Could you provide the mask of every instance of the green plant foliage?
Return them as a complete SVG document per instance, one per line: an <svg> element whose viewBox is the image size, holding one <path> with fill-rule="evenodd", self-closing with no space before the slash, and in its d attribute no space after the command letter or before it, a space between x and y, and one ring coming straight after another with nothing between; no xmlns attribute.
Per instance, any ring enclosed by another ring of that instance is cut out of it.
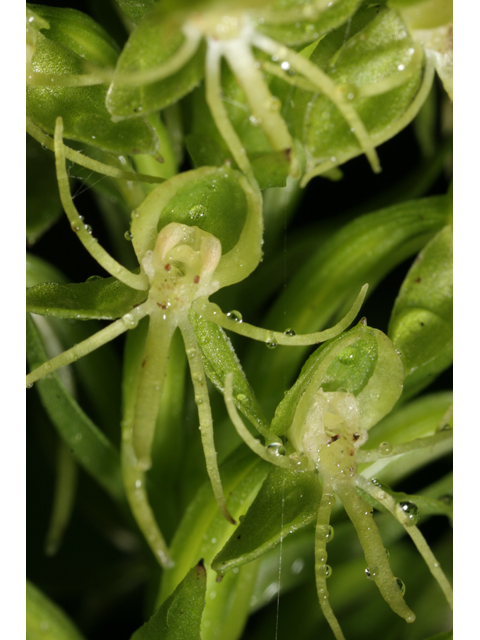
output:
<svg viewBox="0 0 480 640"><path fill-rule="evenodd" d="M55 82L44 83L51 86L27 85L27 115L45 132L53 134L56 118L60 115L65 119L65 137L117 154L156 153L158 145L158 140L152 127L145 119L129 123L113 123L105 106L107 87L98 83L93 86L77 87L55 86ZM32 10L39 14L42 19L48 20L49 28L43 29L36 36L35 46L31 60L32 80L40 73L48 78L60 75L80 76L91 68L110 68L115 65L119 50L108 34L87 15L73 10L66 10L30 5Z"/></svg>
<svg viewBox="0 0 480 640"><path fill-rule="evenodd" d="M193 640L201 640L200 629L202 615L205 604L206 570L201 560L186 576L172 594L155 612L148 622L131 636L131 640L154 640L160 637L166 640L182 640L186 638Z"/></svg>
<svg viewBox="0 0 480 640"><path fill-rule="evenodd" d="M453 233L451 225L446 225L424 248L418 255L403 284L393 309L389 330L390 336L402 355L406 370L406 396L416 393L423 388L452 363L453 355L452 329L453 325Z"/></svg>
<svg viewBox="0 0 480 640"><path fill-rule="evenodd" d="M59 608L31 583L27 580L26 587L26 609L27 613L26 624L26 640L83 640L84 636L79 632L71 620Z"/></svg>

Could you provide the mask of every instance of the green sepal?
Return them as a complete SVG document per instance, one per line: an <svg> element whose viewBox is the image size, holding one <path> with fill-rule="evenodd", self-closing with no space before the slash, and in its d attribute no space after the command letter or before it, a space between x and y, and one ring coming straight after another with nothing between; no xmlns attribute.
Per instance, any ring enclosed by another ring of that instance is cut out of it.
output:
<svg viewBox="0 0 480 640"><path fill-rule="evenodd" d="M451 364L453 359L453 234L451 225L447 225L421 251L408 273L395 302L390 321L388 334L401 354L405 367L406 375L404 399L418 393Z"/></svg>
<svg viewBox="0 0 480 640"><path fill-rule="evenodd" d="M160 213L157 227L158 231L171 222L175 222L192 226L196 226L218 238L222 244L222 253L228 253L237 243L246 220L247 202L245 193L238 180L239 173L227 167L223 167L207 173L201 171L197 173L191 172L188 181L179 188Z"/></svg>
<svg viewBox="0 0 480 640"><path fill-rule="evenodd" d="M27 312L60 318L69 318L85 320L94 319L101 319L106 320L118 318L129 312L132 308L145 300L147 292L132 289L113 277L105 278L100 278L82 283L59 284L54 282L42 283L27 289Z"/></svg>
<svg viewBox="0 0 480 640"><path fill-rule="evenodd" d="M229 338L223 329L214 323L204 319L192 310L189 314L189 319L194 329L201 352L205 371L209 379L223 395L225 387L225 379L228 373L233 373L233 398L236 406L244 414L260 433L265 434L268 430L268 424L266 419L255 395L245 376L239 360Z"/></svg>
<svg viewBox="0 0 480 640"><path fill-rule="evenodd" d="M313 41L323 36L332 30L337 28L351 17L363 0L337 0L328 7L324 8L316 19L313 17L309 19L297 20L284 24L268 24L268 20L257 26L257 30L275 40L289 46L303 45ZM272 15L276 13L281 17L282 13L291 9L299 10L306 5L298 0L278 0L272 3Z"/></svg>
<svg viewBox="0 0 480 640"><path fill-rule="evenodd" d="M295 421L301 429L304 421L296 418L297 409L304 394L309 393L313 395L320 389L334 391L340 388L346 389L356 397L360 414L360 428L369 429L391 410L401 394L403 386L403 365L392 343L381 331L365 326L362 321L356 327L319 347L306 362L296 382L277 407L270 430L278 434L285 434Z"/></svg>
<svg viewBox="0 0 480 640"><path fill-rule="evenodd" d="M114 120L143 116L162 109L176 102L186 95L202 80L204 72L205 44L201 41L199 48L182 69L159 81L132 86L122 84L121 78L114 78L108 92L106 105ZM182 44L185 38L181 31L182 15L168 12L161 2L137 26L131 34L118 60L116 72L119 76L136 72L140 73L157 68L168 61L176 52Z"/></svg>
<svg viewBox="0 0 480 640"><path fill-rule="evenodd" d="M374 143L378 146L397 133L397 122L402 122L402 129L411 121L418 111L409 109L420 88L424 72L422 61L405 74L405 81L399 86L395 84L401 80L401 69L407 69L415 54L415 44L406 27L396 12L386 9L381 11L366 27L352 37L332 55L331 42L337 34L320 42L310 59L321 67L338 86L343 86L345 95L352 98L351 102ZM361 148L351 126L330 99L321 93L315 94L298 90L294 99L295 127L296 135L304 144L307 158L306 179L321 173L323 165L326 170L343 163L361 153ZM375 85L383 81L387 83L384 90L376 95L361 97L362 87Z"/></svg>
<svg viewBox="0 0 480 640"><path fill-rule="evenodd" d="M321 486L314 472L298 473L274 467L270 472L250 508L227 543L212 562L212 568L221 574L225 573L264 554L290 533L311 523L316 519L322 493Z"/></svg>
<svg viewBox="0 0 480 640"><path fill-rule="evenodd" d="M84 636L79 631L74 624L63 611L27 579L26 584L26 640L84 640Z"/></svg>
<svg viewBox="0 0 480 640"><path fill-rule="evenodd" d="M106 437L88 417L69 393L60 380L57 373L53 373L34 384L40 395L41 402L60 436L78 463L117 501L124 501L123 485L120 473L120 461L118 452ZM46 350L39 332L32 318L27 313L27 357L31 371L48 360Z"/></svg>
<svg viewBox="0 0 480 640"><path fill-rule="evenodd" d="M119 53L119 49L113 38L94 20L90 16L75 9L52 7L35 4L27 4L27 10L32 10L38 16L48 22L49 29L42 35L82 57L87 61L99 66L114 66Z"/></svg>
<svg viewBox="0 0 480 640"><path fill-rule="evenodd" d="M261 249L263 226L261 193L241 173L226 166L220 168L212 167L203 167L178 174L152 191L137 210L133 213L131 229L133 247L140 264L147 251L154 249L159 233L164 227L172 222L199 229L216 237L222 244L222 256L215 272L219 288L233 284L246 278L257 266L261 258Z"/></svg>
<svg viewBox="0 0 480 640"><path fill-rule="evenodd" d="M56 120L59 115L63 117L65 138L83 142L111 153L132 155L136 153L155 154L158 149L158 139L152 126L144 119L126 123L113 123L105 105L107 85L97 84L90 86L56 86L53 82L52 86L35 86L27 84L26 102L28 115L36 125L49 134L54 134ZM33 72L54 76L87 74L98 69L109 69L114 68L118 54L118 48L108 34L90 17L73 9L64 9L31 5L35 12L49 20L50 29L37 33L31 64Z"/></svg>
<svg viewBox="0 0 480 640"><path fill-rule="evenodd" d="M27 242L31 247L58 219L62 213L62 207L58 191L54 160L53 156L38 143L27 135L26 148L26 233Z"/></svg>
<svg viewBox="0 0 480 640"><path fill-rule="evenodd" d="M205 605L206 582L207 574L202 560L191 569L169 598L159 607L148 621L131 636L131 640L180 640L201 640L200 630L202 615Z"/></svg>

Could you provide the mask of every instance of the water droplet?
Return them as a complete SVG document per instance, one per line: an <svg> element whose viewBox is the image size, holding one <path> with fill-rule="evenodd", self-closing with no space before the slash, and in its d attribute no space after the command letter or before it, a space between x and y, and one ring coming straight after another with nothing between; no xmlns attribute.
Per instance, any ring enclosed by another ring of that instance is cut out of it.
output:
<svg viewBox="0 0 480 640"><path fill-rule="evenodd" d="M50 370L51 370L51 365L48 361L46 364L45 362L45 369Z"/></svg>
<svg viewBox="0 0 480 640"><path fill-rule="evenodd" d="M26 386L26 388L30 388L29 389L33 387L33 383L27 383Z"/></svg>
<svg viewBox="0 0 480 640"><path fill-rule="evenodd" d="M388 560L389 557L390 559L390 553L385 547L385 554Z"/></svg>
<svg viewBox="0 0 480 640"><path fill-rule="evenodd" d="M186 352L188 358L194 358L196 355L196 349L192 348L191 349L187 349Z"/></svg>
<svg viewBox="0 0 480 640"><path fill-rule="evenodd" d="M194 376L193 374L193 379L198 382L202 382L203 378L204 377L200 374L195 374Z"/></svg>
<svg viewBox="0 0 480 640"><path fill-rule="evenodd" d="M397 504L395 509L397 517L401 522L407 526L412 526L417 524L420 518L418 506L414 503L409 501L402 501Z"/></svg>
<svg viewBox="0 0 480 640"><path fill-rule="evenodd" d="M330 159L331 162L334 163L335 163L337 159L336 158L335 156L332 156Z"/></svg>
<svg viewBox="0 0 480 640"><path fill-rule="evenodd" d="M373 572L367 567L365 570L365 574L368 580L373 580L376 574Z"/></svg>
<svg viewBox="0 0 480 640"><path fill-rule="evenodd" d="M231 310L226 314L229 319L239 323L242 323L243 319L242 315L239 311L235 310Z"/></svg>
<svg viewBox="0 0 480 640"><path fill-rule="evenodd" d="M236 395L236 400L241 403L245 403L248 400L246 395L240 393Z"/></svg>
<svg viewBox="0 0 480 640"><path fill-rule="evenodd" d="M453 505L453 496L450 494L445 494L438 498L438 500L444 503L449 506Z"/></svg>
<svg viewBox="0 0 480 640"><path fill-rule="evenodd" d="M330 565L325 565L325 574L326 578L332 577L331 576L333 571Z"/></svg>
<svg viewBox="0 0 480 640"><path fill-rule="evenodd" d="M92 227L90 225L86 224L85 223L84 227L88 234L89 233L91 236L92 232Z"/></svg>
<svg viewBox="0 0 480 640"><path fill-rule="evenodd" d="M122 321L126 328L128 329L132 329L136 327L138 323L138 318L134 315L130 313L126 313L122 318Z"/></svg>
<svg viewBox="0 0 480 640"><path fill-rule="evenodd" d="M399 70L397 71L401 71L405 70L405 66L404 64L400 64L401 65L398 65L397 69Z"/></svg>
<svg viewBox="0 0 480 640"><path fill-rule="evenodd" d="M100 276L96 275L93 275L88 278L87 278L86 282L92 282L102 280L104 279Z"/></svg>
<svg viewBox="0 0 480 640"><path fill-rule="evenodd" d="M393 446L388 442L382 442L379 446L379 451L381 455L389 455L393 450Z"/></svg>
<svg viewBox="0 0 480 640"><path fill-rule="evenodd" d="M195 401L197 405L199 405L203 403L203 398L199 396L195 396Z"/></svg>
<svg viewBox="0 0 480 640"><path fill-rule="evenodd" d="M285 335L291 337L296 335L296 332L291 328L287 328L284 332Z"/></svg>
<svg viewBox="0 0 480 640"><path fill-rule="evenodd" d="M348 365L356 364L355 363L356 350L352 347L348 347L342 350L338 356L338 359L341 364Z"/></svg>
<svg viewBox="0 0 480 640"><path fill-rule="evenodd" d="M270 454L276 457L280 455L284 455L285 454L285 450L282 442L273 442L268 444L266 448L269 454Z"/></svg>
<svg viewBox="0 0 480 640"><path fill-rule="evenodd" d="M198 220L206 216L207 214L207 209L204 205L200 204L197 204L192 207L189 211L189 217L193 220Z"/></svg>
<svg viewBox="0 0 480 640"><path fill-rule="evenodd" d="M329 542L333 540L334 536L334 528L330 525L329 527L328 525L328 530L326 536L326 542Z"/></svg>
<svg viewBox="0 0 480 640"><path fill-rule="evenodd" d="M80 231L81 227L78 222L75 222L71 223L71 229L76 233L78 233Z"/></svg>
<svg viewBox="0 0 480 640"><path fill-rule="evenodd" d="M277 346L277 344L273 336L273 335L267 338L265 343L267 348L271 349L275 349Z"/></svg>
<svg viewBox="0 0 480 640"><path fill-rule="evenodd" d="M135 486L136 488L140 488L142 485L142 481L139 479L138 478L135 482Z"/></svg>
<svg viewBox="0 0 480 640"><path fill-rule="evenodd" d="M284 71L288 71L290 68L290 63L287 61L283 61L280 66Z"/></svg>
<svg viewBox="0 0 480 640"><path fill-rule="evenodd" d="M124 234L124 236L125 240L130 241L132 240L132 234L128 229Z"/></svg>
<svg viewBox="0 0 480 640"><path fill-rule="evenodd" d="M404 595L406 590L405 586L402 580L398 578L395 578L395 580L396 584L402 595Z"/></svg>

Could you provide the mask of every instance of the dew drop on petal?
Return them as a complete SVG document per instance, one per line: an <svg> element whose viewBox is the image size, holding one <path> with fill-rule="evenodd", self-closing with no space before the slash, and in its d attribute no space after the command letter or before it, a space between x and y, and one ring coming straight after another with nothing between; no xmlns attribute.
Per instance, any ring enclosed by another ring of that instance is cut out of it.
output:
<svg viewBox="0 0 480 640"><path fill-rule="evenodd" d="M406 590L406 589L405 585L401 579L397 578L395 578L395 580L396 584L402 595L404 595Z"/></svg>
<svg viewBox="0 0 480 640"><path fill-rule="evenodd" d="M410 501L402 501L396 504L395 510L397 518L406 526L413 526L417 524L420 518L419 510L417 505Z"/></svg>
<svg viewBox="0 0 480 640"><path fill-rule="evenodd" d="M239 311L235 310L232 310L226 313L227 317L231 320L240 323L242 323L243 319L242 315Z"/></svg>
<svg viewBox="0 0 480 640"><path fill-rule="evenodd" d="M381 455L389 455L393 450L391 443L387 442L382 442L379 446L379 451Z"/></svg>

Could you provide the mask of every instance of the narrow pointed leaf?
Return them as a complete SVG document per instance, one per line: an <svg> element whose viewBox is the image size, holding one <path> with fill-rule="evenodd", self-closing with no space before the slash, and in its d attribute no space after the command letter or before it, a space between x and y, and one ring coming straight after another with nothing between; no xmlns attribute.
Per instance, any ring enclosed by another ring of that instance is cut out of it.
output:
<svg viewBox="0 0 480 640"><path fill-rule="evenodd" d="M132 289L114 278L100 278L82 283L60 284L52 282L39 284L27 290L27 311L41 315L50 316L59 318L90 319L115 319L130 311L134 306L143 302L146 296L146 292Z"/></svg>
<svg viewBox="0 0 480 640"><path fill-rule="evenodd" d="M36 587L28 581L26 583L26 640L84 640L84 637L64 612Z"/></svg>
<svg viewBox="0 0 480 640"><path fill-rule="evenodd" d="M102 432L98 429L83 411L61 383L57 373L53 373L36 383L42 403L56 428L58 433L79 464L117 501L123 499L123 486L120 474L120 465L119 454ZM34 369L48 360L47 354L41 338L32 318L27 314L27 356L30 368Z"/></svg>
<svg viewBox="0 0 480 640"><path fill-rule="evenodd" d="M221 573L229 571L262 555L277 544L281 538L311 523L316 519L322 493L320 483L313 472L298 473L274 467L270 472L256 498L234 533L225 546L215 558L211 567Z"/></svg>
<svg viewBox="0 0 480 640"><path fill-rule="evenodd" d="M149 620L131 636L131 640L201 640L200 628L203 611L205 604L206 580L207 576L204 564L201 560L185 577L172 594L155 612Z"/></svg>

